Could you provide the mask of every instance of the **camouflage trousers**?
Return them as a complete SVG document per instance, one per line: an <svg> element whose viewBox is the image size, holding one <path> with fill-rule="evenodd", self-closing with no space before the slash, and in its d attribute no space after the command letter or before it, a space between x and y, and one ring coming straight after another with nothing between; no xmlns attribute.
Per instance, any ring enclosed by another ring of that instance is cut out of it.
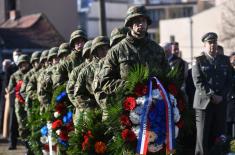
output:
<svg viewBox="0 0 235 155"><path fill-rule="evenodd" d="M27 121L27 113L24 108L26 108L23 106L26 106L22 103L21 103L17 100L15 100L15 111L18 124L18 127L19 135L22 140L26 140L27 136L28 136Z"/></svg>

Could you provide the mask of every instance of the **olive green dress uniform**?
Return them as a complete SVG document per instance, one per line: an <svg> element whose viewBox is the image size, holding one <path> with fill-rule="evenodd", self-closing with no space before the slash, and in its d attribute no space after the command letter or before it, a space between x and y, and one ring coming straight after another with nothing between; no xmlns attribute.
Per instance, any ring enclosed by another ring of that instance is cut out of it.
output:
<svg viewBox="0 0 235 155"><path fill-rule="evenodd" d="M205 155L210 154L210 150L213 146L216 138L224 134L225 134L226 116L226 95L230 87L231 83L231 71L232 71L228 57L222 55L218 55L214 58L207 53L204 55L196 57L196 61L192 69L192 75L196 90L194 98L194 102L193 106L196 112L196 117L197 137L195 155ZM217 40L217 35L214 33L208 33L202 37L202 41ZM218 95L223 97L223 101L217 104L213 103L211 99L213 95Z"/></svg>

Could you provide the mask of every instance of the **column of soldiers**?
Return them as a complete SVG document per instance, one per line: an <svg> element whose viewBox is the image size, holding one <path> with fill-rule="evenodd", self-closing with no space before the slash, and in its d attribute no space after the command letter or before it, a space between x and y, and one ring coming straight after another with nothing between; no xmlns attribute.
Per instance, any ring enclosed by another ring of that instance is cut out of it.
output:
<svg viewBox="0 0 235 155"><path fill-rule="evenodd" d="M69 43L63 43L58 47L54 47L41 53L37 51L32 54L30 62L27 55L21 55L17 64L19 68L11 77L9 85L10 92L18 94L23 98L22 104L16 97L15 106L20 136L24 142L26 131L27 113L32 106L29 101L39 99L42 114L51 102L52 93L59 85L66 84L66 91L71 102L76 110L74 119L74 123L77 124L77 118L81 112L86 112L98 107L103 110L103 119L106 119L106 113L107 97L116 93L118 89L124 86L130 69L137 64L141 64L148 67L151 76L166 77L167 73L177 65L181 74L178 80L181 82L180 88L184 89L185 78L187 75L187 63L178 56L178 43L168 44L163 48L149 38L147 34L148 26L152 23L148 15L144 6L135 6L128 9L124 27L122 28L116 28L112 31L110 39L104 36L99 36L89 41L86 32L81 29L74 31L71 35ZM223 56L210 56L210 52L208 56L201 56L196 59L196 65L193 69L193 78L196 88L194 107L196 110L198 120L197 129L197 145L195 154L200 155L206 155L210 147L208 143L209 139L203 128L210 129L208 132L214 130L204 125L206 120L205 115L209 111L210 115L208 119L212 119L214 115L214 105L221 105L218 110L225 109L221 102L223 101L224 89L229 87L223 87L229 82L230 74L229 61ZM205 35L203 41L208 49L209 48L208 41L217 41L217 36L210 34ZM218 120L220 130L219 134L223 134L222 123L221 121L225 121L222 116ZM21 80L23 81L20 92L15 92L14 89ZM220 76L215 78L213 72ZM211 78L216 84L216 86L211 82ZM172 48L174 52L168 52ZM221 77L225 83L221 83ZM33 67L30 70L30 63ZM213 64L215 59L217 64ZM29 149L28 154L32 154ZM207 110L210 106L211 110ZM28 144L25 142L28 149Z"/></svg>

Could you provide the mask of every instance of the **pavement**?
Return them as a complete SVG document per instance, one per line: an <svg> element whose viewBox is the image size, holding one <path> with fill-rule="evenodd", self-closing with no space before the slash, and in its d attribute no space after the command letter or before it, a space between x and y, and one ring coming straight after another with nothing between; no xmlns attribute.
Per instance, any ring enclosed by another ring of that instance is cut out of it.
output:
<svg viewBox="0 0 235 155"><path fill-rule="evenodd" d="M15 150L8 150L8 145L9 147L8 140L4 139L0 137L0 155L25 155L26 151L25 147L21 144L19 144L17 145L17 149Z"/></svg>

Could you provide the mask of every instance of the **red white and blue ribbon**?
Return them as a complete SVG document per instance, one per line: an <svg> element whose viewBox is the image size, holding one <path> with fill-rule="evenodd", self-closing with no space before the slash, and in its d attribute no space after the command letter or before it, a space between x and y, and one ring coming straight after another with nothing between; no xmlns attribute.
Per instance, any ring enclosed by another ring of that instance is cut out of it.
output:
<svg viewBox="0 0 235 155"><path fill-rule="evenodd" d="M148 134L149 126L148 115L150 108L152 104L152 80L156 81L157 84L164 102L166 111L166 153L169 154L173 152L174 152L175 142L175 129L173 115L173 108L166 91L160 82L155 76L148 81L148 95L144 96L146 97L144 104L143 113L141 117L141 122L140 127L139 138L138 140L136 153L138 154L145 155L147 154L148 144Z"/></svg>
<svg viewBox="0 0 235 155"><path fill-rule="evenodd" d="M145 96L146 98L144 103L143 114L142 114L140 127L139 138L138 140L136 153L138 154L145 155L147 154L148 144L148 127L149 129L148 120L148 113L152 103L152 80L149 80L148 87L148 95Z"/></svg>
<svg viewBox="0 0 235 155"><path fill-rule="evenodd" d="M175 144L175 126L174 122L173 107L169 99L169 97L166 91L160 81L155 77L154 78L158 86L158 88L165 104L166 116L166 154L170 154L174 152Z"/></svg>

